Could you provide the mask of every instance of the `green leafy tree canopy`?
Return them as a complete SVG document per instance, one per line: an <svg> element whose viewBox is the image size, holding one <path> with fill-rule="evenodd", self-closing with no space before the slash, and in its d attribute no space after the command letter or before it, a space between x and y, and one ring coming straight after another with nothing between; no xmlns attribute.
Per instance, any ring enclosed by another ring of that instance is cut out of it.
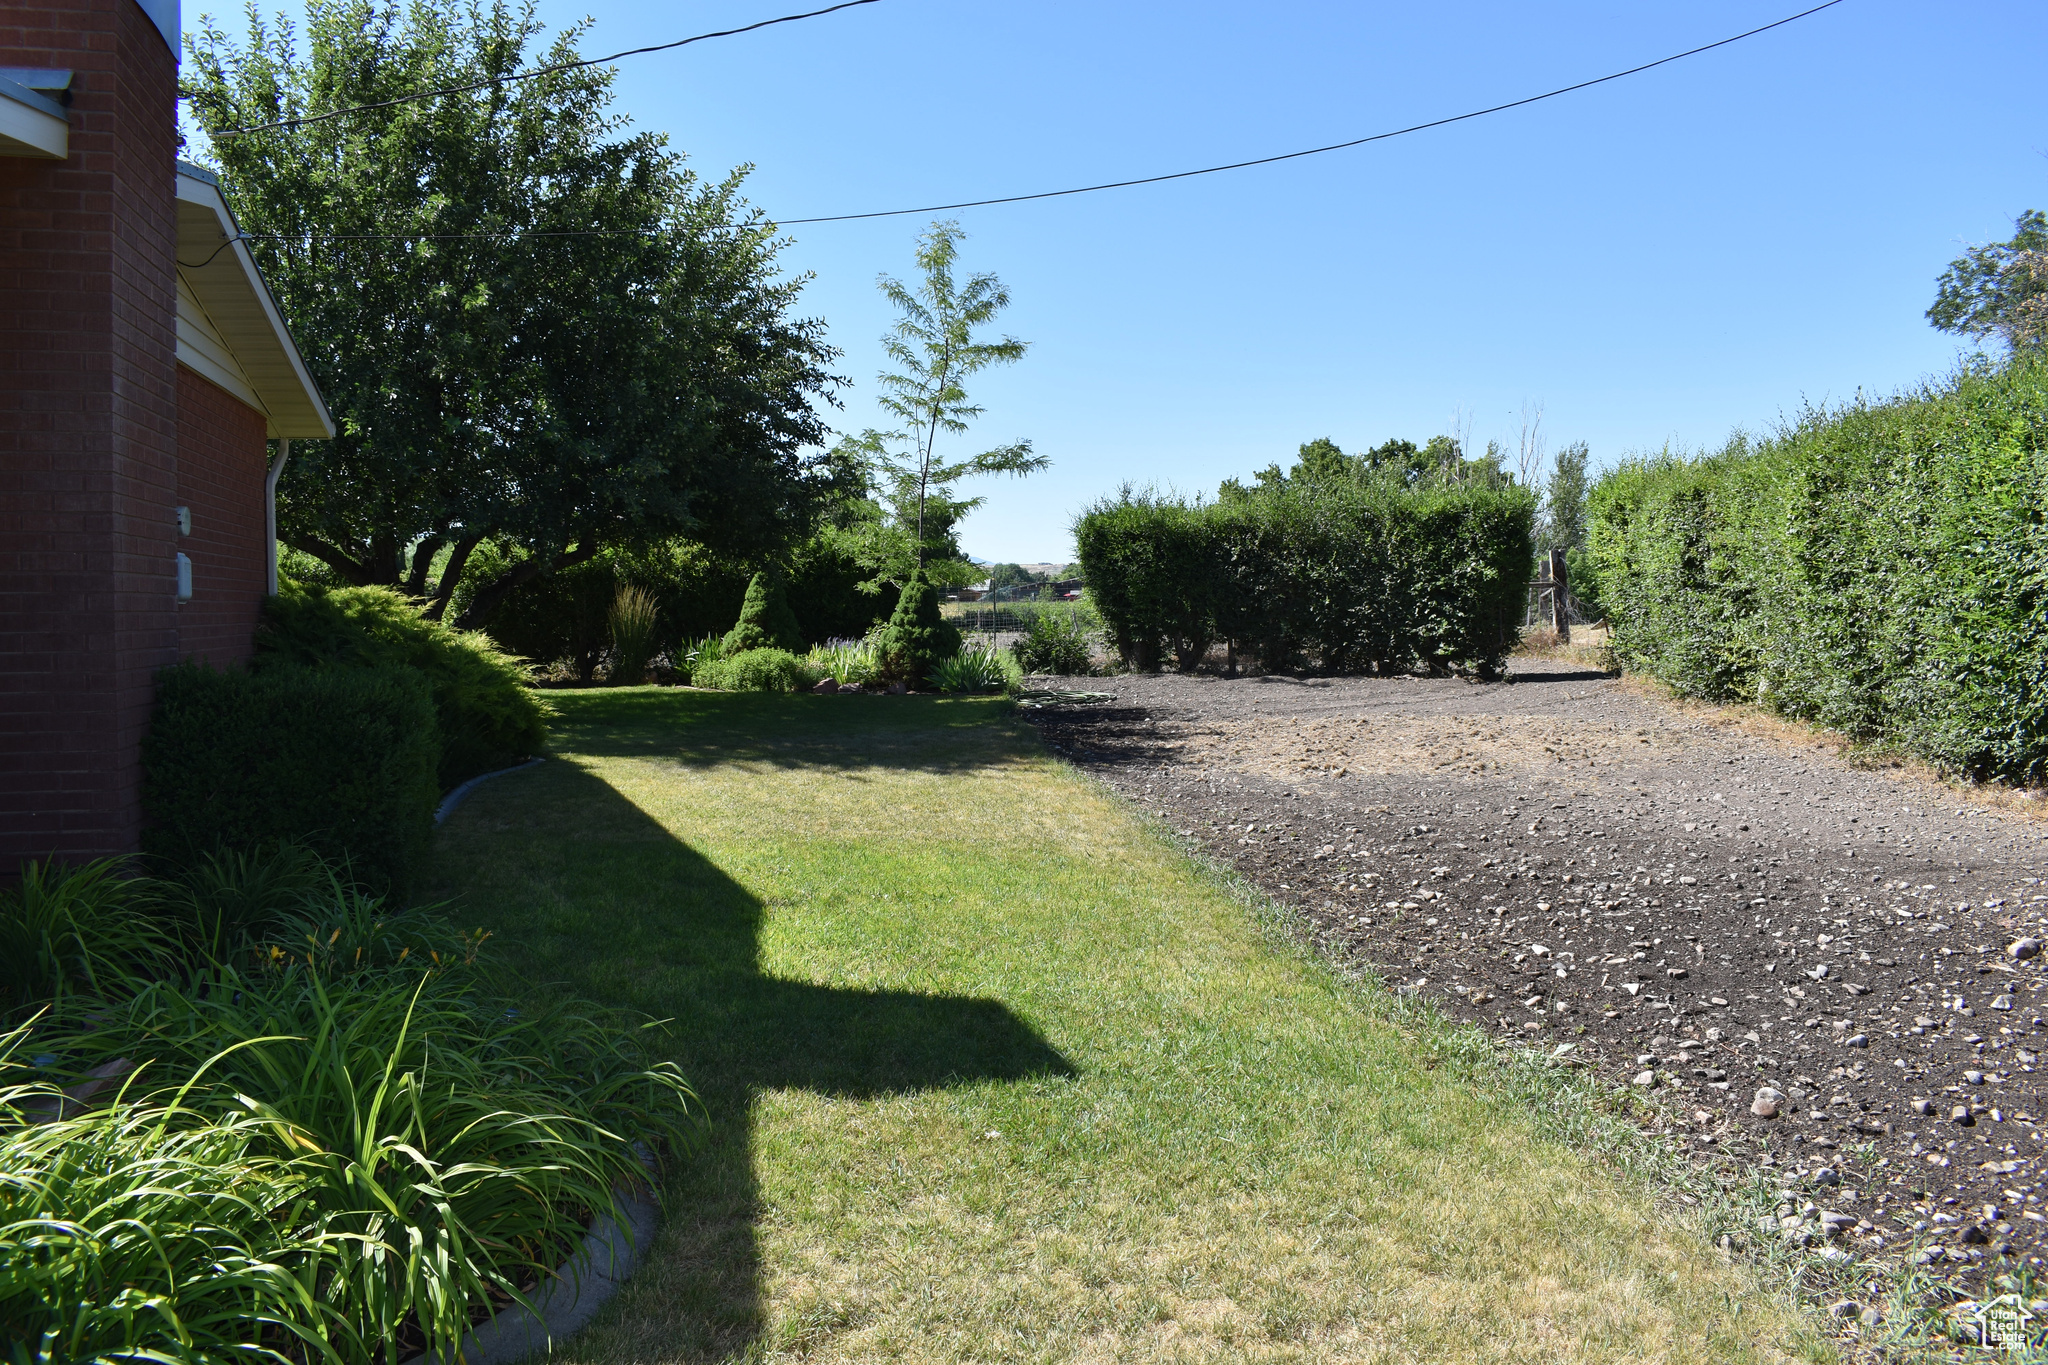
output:
<svg viewBox="0 0 2048 1365"><path fill-rule="evenodd" d="M879 577L901 582L915 576L952 583L973 581L973 566L961 564L953 524L984 499L955 497L952 487L965 477L993 474L1025 475L1048 467L1048 458L1034 454L1027 439L961 459L939 458L939 437L964 434L985 409L969 402L964 381L985 368L1020 361L1029 344L1010 337L991 342L977 337L1010 302L1009 293L993 273L973 274L962 284L956 277L961 229L953 222L937 222L919 237L916 261L923 278L914 288L886 275L878 283L901 317L883 342L893 368L878 375L881 408L900 425L890 432L873 429L842 440L837 452L865 467L894 512L894 526L876 529L867 551Z"/></svg>
<svg viewBox="0 0 2048 1365"><path fill-rule="evenodd" d="M227 194L337 421L338 437L297 448L279 486L280 536L352 584L387 584L424 598L438 620L478 546L496 544L503 572L466 596L461 625L481 624L518 584L591 558L607 545L687 535L734 555L769 553L803 532L821 475L803 453L828 435L815 407L835 386L821 322L791 316L806 278L781 275L774 229L739 197L741 171L715 183L699 180L655 133L630 134L610 107L612 71L598 66L493 84L522 70L541 30L533 4L402 5L371 0L309 0L303 33L250 7L246 36L233 40L208 18L188 38L183 93ZM253 133L227 131L273 120L302 119L434 87L482 81L480 88ZM559 33L541 56L547 66L576 60L580 25Z"/></svg>
<svg viewBox="0 0 2048 1365"><path fill-rule="evenodd" d="M1938 281L1937 298L1926 315L1937 329L1981 339L1995 334L2014 350L2048 345L2048 214L2031 209L2017 217L2012 240L1976 246L1952 263Z"/></svg>

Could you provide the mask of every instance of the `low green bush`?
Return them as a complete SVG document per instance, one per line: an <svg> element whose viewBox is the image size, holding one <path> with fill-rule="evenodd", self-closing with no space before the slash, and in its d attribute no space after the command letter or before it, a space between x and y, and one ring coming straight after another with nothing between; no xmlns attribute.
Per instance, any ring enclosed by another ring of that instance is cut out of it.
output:
<svg viewBox="0 0 2048 1365"><path fill-rule="evenodd" d="M1026 631L1011 647L1023 672L1063 676L1086 676L1094 671L1093 653L1095 629L1091 623L1092 614L1076 603L1042 611L1033 616Z"/></svg>
<svg viewBox="0 0 2048 1365"><path fill-rule="evenodd" d="M295 842L346 868L373 890L404 890L426 850L438 793L436 767L441 751L432 693L421 671L404 666L307 668L276 662L258 672L220 671L190 661L160 672L155 714L142 748L145 850L182 866L226 850L258 850Z"/></svg>
<svg viewBox="0 0 2048 1365"><path fill-rule="evenodd" d="M1765 441L1737 439L1716 454L1694 458L1665 456L1628 462L1602 479L1593 492L1590 546L1618 660L1690 696L1758 703L1783 714L1899 746L1958 772L2030 783L2048 778L2048 357L2023 355L2002 367L1977 365L1912 393L1808 414Z"/></svg>
<svg viewBox="0 0 2048 1365"><path fill-rule="evenodd" d="M1339 481L1286 480L1210 503L1125 491L1090 508L1076 523L1076 541L1088 576L1090 597L1127 667L1156 669L1170 654L1183 669L1194 667L1218 639L1272 671L1310 666L1333 672L1441 670L1457 666L1492 677L1515 642L1532 565L1533 494L1509 484L1485 481L1409 484L1391 476Z"/></svg>
<svg viewBox="0 0 2048 1365"><path fill-rule="evenodd" d="M960 653L962 638L958 629L943 619L939 610L936 588L916 572L904 585L891 618L876 637L879 679L904 683L912 687L923 686L939 663Z"/></svg>
<svg viewBox="0 0 2048 1365"><path fill-rule="evenodd" d="M709 664L699 666L692 674L693 686L724 691L803 691L813 685L820 676L792 653L778 648L754 648L722 656Z"/></svg>
<svg viewBox="0 0 2048 1365"><path fill-rule="evenodd" d="M482 773L505 767L544 748L547 714L544 702L529 684L525 666L481 632L459 632L439 622L427 620L408 599L390 589L304 587L286 583L268 604L257 637L256 671L284 663L309 668L409 667L420 672L431 688L440 740L435 773L443 791Z"/></svg>

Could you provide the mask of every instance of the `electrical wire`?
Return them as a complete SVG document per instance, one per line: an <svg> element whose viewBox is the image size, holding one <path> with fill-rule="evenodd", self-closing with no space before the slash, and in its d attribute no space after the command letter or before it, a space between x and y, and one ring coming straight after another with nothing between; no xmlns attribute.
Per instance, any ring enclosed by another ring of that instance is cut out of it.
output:
<svg viewBox="0 0 2048 1365"><path fill-rule="evenodd" d="M1620 71L1505 103L1334 144L1198 169L1050 191L900 209L813 217L769 220L778 227L894 217L1056 198L1172 181L1277 163L1351 148L1500 113L1628 77L1766 33L1840 4L1844 0L1825 0L1821 4L1736 35ZM572 230L520 232L513 230L492 233L294 234L249 234L266 239L315 240L444 240L473 237L532 236L640 235L661 229L637 230ZM869 3L873 0L850 0L854 3Z"/></svg>
<svg viewBox="0 0 2048 1365"><path fill-rule="evenodd" d="M236 242L251 239L250 234L238 234L225 239L205 260L197 263L190 263L174 258L177 265L183 268L195 270L204 268Z"/></svg>
<svg viewBox="0 0 2048 1365"><path fill-rule="evenodd" d="M1166 182L1265 165L1343 150L1499 113L1627 77L1747 39L1794 22L1838 4L1843 0L1826 0L1821 4L1740 34L1624 70L1507 103L1334 144L1243 161L1147 177L1049 191L902 209L775 220L780 227L922 214L1055 198Z"/></svg>
<svg viewBox="0 0 2048 1365"><path fill-rule="evenodd" d="M701 34L668 43L622 51L606 56L559 64L509 76L488 78L466 83L338 109L316 115L280 120L210 133L214 141L269 130L300 127L325 122L351 114L533 79L540 76L612 62L626 57L661 52L712 39L745 34L771 26L828 15L845 9L875 3L879 0L843 0L826 8L768 19L737 28Z"/></svg>

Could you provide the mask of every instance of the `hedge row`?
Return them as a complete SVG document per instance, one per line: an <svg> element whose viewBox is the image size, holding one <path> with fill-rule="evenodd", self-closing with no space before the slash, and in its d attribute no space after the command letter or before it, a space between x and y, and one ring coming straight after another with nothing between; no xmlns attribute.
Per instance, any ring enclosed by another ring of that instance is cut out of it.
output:
<svg viewBox="0 0 2048 1365"><path fill-rule="evenodd" d="M1472 484L1410 489L1391 479L1337 484L1295 482L1212 503L1125 492L1086 511L1076 524L1076 542L1096 609L1127 666L1154 669L1170 653L1183 669L1193 667L1216 641L1227 641L1238 655L1253 654L1268 671L1314 666L1330 672L1399 672L1460 666L1490 676L1515 642L1532 567L1533 497L1525 490Z"/></svg>
<svg viewBox="0 0 2048 1365"><path fill-rule="evenodd" d="M351 868L356 880L376 893L405 892L427 846L437 795L465 780L535 753L544 745L546 710L518 663L480 633L462 633L423 618L407 598L384 588L331 589L287 584L267 603L251 668L219 671L188 662L159 674L156 711L143 751L146 850L175 864L189 864L206 855L296 843Z"/></svg>
<svg viewBox="0 0 2048 1365"><path fill-rule="evenodd" d="M143 750L145 850L181 866L221 850L255 850L295 841L348 868L356 880L376 893L404 892L430 837L440 743L431 688L419 671L401 666L313 668L282 664L256 672L214 669L190 661L159 673L156 711Z"/></svg>
<svg viewBox="0 0 2048 1365"><path fill-rule="evenodd" d="M1702 699L1747 701L1865 738L1892 743L1958 772L2029 782L2048 778L2048 358L1963 370L1950 381L1889 400L1811 414L1774 438L1754 444L1738 438L1720 453L1696 459L1661 458L1625 464L1600 482L1592 497L1591 547L1619 661Z"/></svg>

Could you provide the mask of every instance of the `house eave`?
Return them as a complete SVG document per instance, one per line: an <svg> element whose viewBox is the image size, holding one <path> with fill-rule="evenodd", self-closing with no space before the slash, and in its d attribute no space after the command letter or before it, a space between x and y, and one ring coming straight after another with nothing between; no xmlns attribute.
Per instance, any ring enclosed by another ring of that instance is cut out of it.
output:
<svg viewBox="0 0 2048 1365"><path fill-rule="evenodd" d="M320 439L334 436L334 424L212 174L180 162L177 177L177 272L200 303L258 400L271 437Z"/></svg>

